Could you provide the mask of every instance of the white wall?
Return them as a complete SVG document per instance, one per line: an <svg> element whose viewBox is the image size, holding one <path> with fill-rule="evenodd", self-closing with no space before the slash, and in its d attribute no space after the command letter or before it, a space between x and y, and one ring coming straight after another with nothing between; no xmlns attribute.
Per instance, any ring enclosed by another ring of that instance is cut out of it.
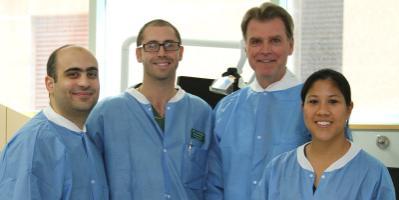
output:
<svg viewBox="0 0 399 200"><path fill-rule="evenodd" d="M353 119L358 119L365 123L399 123L399 92L399 58L398 54L399 48L399 0L393 0L378 1L372 0L351 0L349 1L344 1L344 21L343 72L348 78L352 88L354 105ZM396 121L391 120L396 118Z"/></svg>

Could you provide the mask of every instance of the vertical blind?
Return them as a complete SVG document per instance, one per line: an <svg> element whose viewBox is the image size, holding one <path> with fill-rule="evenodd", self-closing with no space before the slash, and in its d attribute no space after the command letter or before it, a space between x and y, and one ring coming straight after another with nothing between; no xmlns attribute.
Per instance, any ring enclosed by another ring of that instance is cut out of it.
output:
<svg viewBox="0 0 399 200"><path fill-rule="evenodd" d="M49 100L47 91L45 87L44 81L46 74L46 68L47 60L52 51L57 48L66 44L76 44L87 48L88 44L88 14L75 14L77 15L37 16L32 16L32 33L34 65L34 87L35 93L34 108L37 110L47 106Z"/></svg>

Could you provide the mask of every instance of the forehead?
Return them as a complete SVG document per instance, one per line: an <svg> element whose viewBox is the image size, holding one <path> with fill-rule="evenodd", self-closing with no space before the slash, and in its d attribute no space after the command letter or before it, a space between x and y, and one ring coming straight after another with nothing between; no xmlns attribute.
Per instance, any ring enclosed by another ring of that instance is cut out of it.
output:
<svg viewBox="0 0 399 200"><path fill-rule="evenodd" d="M65 49L62 49L58 52L57 57L56 63L57 71L61 73L65 71L70 68L78 68L83 70L94 67L97 68L98 64L96 59L90 52L85 49L78 47L69 47Z"/></svg>
<svg viewBox="0 0 399 200"><path fill-rule="evenodd" d="M178 39L175 32L173 28L169 26L150 26L146 28L143 33L143 43L145 43L149 41L157 41L162 42L167 40L178 41Z"/></svg>
<svg viewBox="0 0 399 200"><path fill-rule="evenodd" d="M333 95L331 94L342 96L342 94L341 92L334 82L330 79L325 79L327 80L319 80L315 81L309 90L308 94L311 95Z"/></svg>
<svg viewBox="0 0 399 200"><path fill-rule="evenodd" d="M253 19L248 23L247 32L247 38L265 38L278 36L283 37L287 37L286 34L286 30L283 21L279 18L273 18L275 19L265 20L261 20Z"/></svg>

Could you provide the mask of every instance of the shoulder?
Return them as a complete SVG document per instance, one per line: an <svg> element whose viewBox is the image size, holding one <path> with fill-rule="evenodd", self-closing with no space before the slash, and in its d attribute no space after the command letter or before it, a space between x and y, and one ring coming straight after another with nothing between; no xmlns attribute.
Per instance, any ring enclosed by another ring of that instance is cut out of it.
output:
<svg viewBox="0 0 399 200"><path fill-rule="evenodd" d="M296 148L278 155L270 161L269 165L273 167L280 166L284 166L288 164L292 164L297 162L297 154L298 148Z"/></svg>
<svg viewBox="0 0 399 200"><path fill-rule="evenodd" d="M350 169L352 170L351 173L358 173L361 175L356 175L356 177L361 177L363 174L363 182L367 181L370 187L377 187L379 191L378 194L386 197L382 198L376 198L379 199L387 199L387 196L395 196L395 191L391 176L386 166L380 161L363 150L360 151L353 161L354 161Z"/></svg>
<svg viewBox="0 0 399 200"><path fill-rule="evenodd" d="M277 98L281 98L289 100L300 100L300 96L303 85L304 84L298 84L298 85L282 90L278 90L273 92Z"/></svg>
<svg viewBox="0 0 399 200"><path fill-rule="evenodd" d="M126 92L124 92L120 94L115 96L107 97L103 99L96 104L95 108L104 108L116 106L120 105L121 103L128 102L130 98L129 96L130 94Z"/></svg>
<svg viewBox="0 0 399 200"><path fill-rule="evenodd" d="M21 129L15 133L14 137L7 144L3 150L4 158L9 164L16 163L23 163L20 165L25 165L25 167L30 167L33 162L39 161L45 163L52 163L48 160L56 160L63 159L66 151L66 147L62 140L59 136L58 132L54 126L47 120L43 113L39 113L34 117L25 125Z"/></svg>
<svg viewBox="0 0 399 200"><path fill-rule="evenodd" d="M197 96L186 92L185 95L185 99L191 103L189 104L193 104L192 105L200 108L210 112L212 109L208 103L204 100L201 98Z"/></svg>
<svg viewBox="0 0 399 200"><path fill-rule="evenodd" d="M358 163L363 166L368 166L366 167L370 170L379 170L377 171L383 170L387 170L385 166L382 162L371 155L362 149L361 149L358 154L357 156L358 158Z"/></svg>
<svg viewBox="0 0 399 200"><path fill-rule="evenodd" d="M58 138L56 132L55 127L51 125L50 121L48 120L42 112L40 112L29 121L19 130L15 133L14 137L10 140L9 144L18 143L18 142L27 141L35 142L36 141L43 140L56 139Z"/></svg>
<svg viewBox="0 0 399 200"><path fill-rule="evenodd" d="M252 91L250 87L245 87L230 94L221 99L219 103L217 105L215 109L217 112L222 111L234 106L235 105L240 102L240 99L245 98L243 99L247 99L254 95L256 92Z"/></svg>
<svg viewBox="0 0 399 200"><path fill-rule="evenodd" d="M297 173L300 168L301 168L297 160L297 149L293 149L293 150L283 153L273 158L266 166L263 172L265 176L269 178L274 177L278 177L284 174L287 175L291 176L293 174Z"/></svg>
<svg viewBox="0 0 399 200"><path fill-rule="evenodd" d="M90 113L90 115L88 121L90 118L90 116L97 115L107 114L112 113L123 111L125 111L130 104L134 101L134 99L129 93L125 92L124 92L116 96L108 97L107 97L98 102L95 106Z"/></svg>

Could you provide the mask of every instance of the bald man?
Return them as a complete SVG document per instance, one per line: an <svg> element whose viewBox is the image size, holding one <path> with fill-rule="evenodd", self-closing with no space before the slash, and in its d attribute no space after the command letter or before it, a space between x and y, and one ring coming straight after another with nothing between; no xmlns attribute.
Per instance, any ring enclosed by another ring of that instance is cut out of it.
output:
<svg viewBox="0 0 399 200"><path fill-rule="evenodd" d="M108 199L108 190L102 158L93 144L88 138L86 133L85 122L89 113L98 100L99 92L98 65L96 58L86 49L75 45L66 45L57 49L50 55L47 65L47 75L45 79L45 84L49 94L50 105L35 116L17 132L1 152L0 159L0 199L15 200L30 200L37 199L44 200L67 199L82 199L86 200Z"/></svg>

